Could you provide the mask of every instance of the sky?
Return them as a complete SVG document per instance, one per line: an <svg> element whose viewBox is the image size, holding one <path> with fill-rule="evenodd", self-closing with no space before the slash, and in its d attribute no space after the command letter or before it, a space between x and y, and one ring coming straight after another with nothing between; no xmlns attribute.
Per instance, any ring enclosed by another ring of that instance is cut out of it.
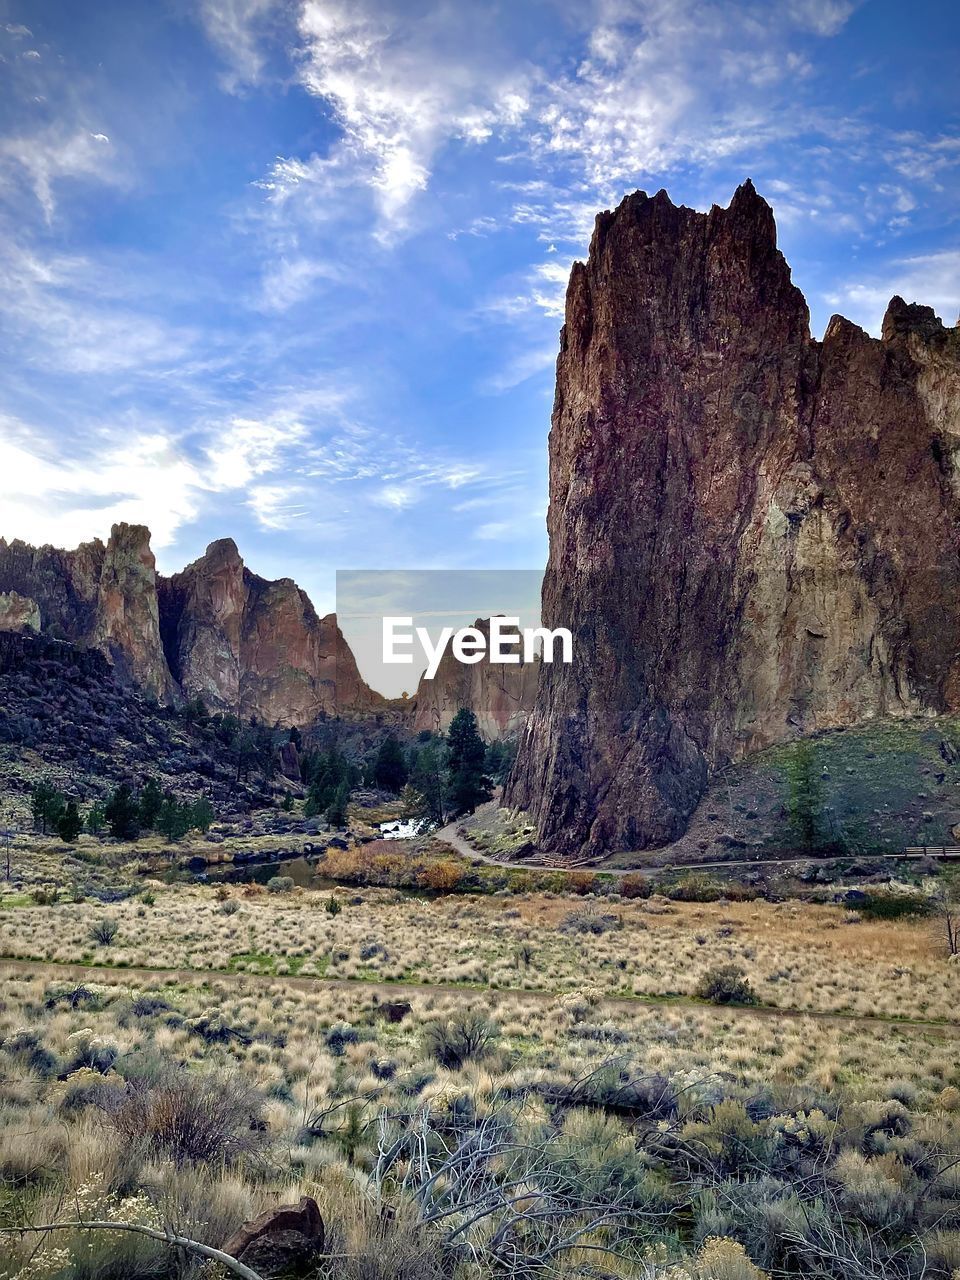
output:
<svg viewBox="0 0 960 1280"><path fill-rule="evenodd" d="M439 0L0 0L0 535L71 547L123 520L148 524L161 571L180 569L217 537L232 536L256 573L296 578L323 612L333 607L335 570L538 568L546 561L547 437L564 290L571 262L586 253L594 216L637 187L701 209L724 203L748 175L774 207L783 249L809 302L816 336L836 310L875 332L892 293L932 305L949 325L960 309L960 6L949 0L777 0Z"/></svg>

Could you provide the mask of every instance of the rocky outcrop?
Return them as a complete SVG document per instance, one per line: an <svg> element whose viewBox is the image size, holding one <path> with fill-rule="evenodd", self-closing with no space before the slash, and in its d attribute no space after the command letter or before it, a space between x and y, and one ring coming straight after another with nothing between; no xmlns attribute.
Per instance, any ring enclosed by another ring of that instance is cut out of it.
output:
<svg viewBox="0 0 960 1280"><path fill-rule="evenodd" d="M333 614L319 618L306 594L290 579L267 581L246 568L232 539L211 543L204 556L173 577L160 580L159 593L163 639L170 667L185 698L200 696L209 705L270 724L305 725L321 715L364 716L385 701L365 684Z"/></svg>
<svg viewBox="0 0 960 1280"><path fill-rule="evenodd" d="M18 540L8 543L0 538L0 591L28 597L35 603L44 634L80 645L99 648L111 658L118 670L152 696L168 700L176 694L163 652L159 631L155 563L149 543L150 533L144 526L116 524L106 545L98 539L67 552L47 546L34 548Z"/></svg>
<svg viewBox="0 0 960 1280"><path fill-rule="evenodd" d="M432 680L421 677L414 700L412 728L416 731L428 730L444 733L459 710L465 707L475 712L481 734L491 741L513 736L523 727L535 701L540 663L492 664L485 657L481 662L470 665L459 663L448 646ZM489 620L478 619L473 625L486 636L489 649Z"/></svg>
<svg viewBox="0 0 960 1280"><path fill-rule="evenodd" d="M506 799L534 813L542 845L557 851L648 847L681 835L712 772L765 746L825 728L854 725L873 718L960 711L960 330L944 328L929 308L892 300L879 341L837 316L820 343L810 338L807 306L778 250L773 214L748 181L728 206L703 214L639 192L598 218L587 263L573 267L567 296L550 445L549 561L543 589L543 624L574 630L574 663L546 665Z"/></svg>
<svg viewBox="0 0 960 1280"><path fill-rule="evenodd" d="M117 524L105 545L99 539L70 551L0 540L0 630L32 626L47 636L104 652L113 664L116 674L161 701L174 702L199 696L212 708L277 725L304 725L323 715L359 716L380 707L385 701L365 684L333 614L319 619L307 596L289 578L272 583L248 571L231 539L212 543L202 558L168 580L157 576L146 527Z"/></svg>
<svg viewBox="0 0 960 1280"><path fill-rule="evenodd" d="M7 593L0 593L0 631L11 632L39 632L41 628L40 608L34 600L20 595L15 591Z"/></svg>

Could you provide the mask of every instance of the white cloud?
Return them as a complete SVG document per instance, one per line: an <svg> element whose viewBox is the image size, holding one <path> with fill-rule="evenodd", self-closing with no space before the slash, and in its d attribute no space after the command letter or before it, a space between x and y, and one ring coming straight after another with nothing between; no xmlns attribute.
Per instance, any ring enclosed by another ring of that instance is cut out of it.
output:
<svg viewBox="0 0 960 1280"><path fill-rule="evenodd" d="M59 126L53 126L43 131L0 140L0 168L12 178L18 177L25 180L42 209L48 222L52 219L56 206L55 187L66 179L88 179L100 182L117 182L121 179L114 167L114 157L107 134L81 129L66 130Z"/></svg>
<svg viewBox="0 0 960 1280"><path fill-rule="evenodd" d="M221 83L228 92L235 92L246 85L256 85L262 78L266 61L263 45L263 35L266 22L277 9L276 0L202 0L199 9L200 19L209 38L229 65L229 71L221 77Z"/></svg>
<svg viewBox="0 0 960 1280"><path fill-rule="evenodd" d="M284 485L254 485L248 489L247 505L252 509L261 527L270 531L279 531L288 529L307 513L309 507L300 500L306 491L299 485Z"/></svg>
<svg viewBox="0 0 960 1280"><path fill-rule="evenodd" d="M519 124L528 109L525 68L498 63L488 37L471 42L470 28L488 25L491 17L463 8L435 13L418 21L367 0L353 0L350 4L329 0L305 0L299 8L298 29L302 44L299 77L307 91L329 103L344 136L335 153L322 162L315 159L306 166L294 159L281 159L265 181L275 198L284 198L315 175L317 164L334 165L339 181L363 183L373 191L384 229L402 227L410 201L427 187L437 151L452 138L474 146L489 140L499 128Z"/></svg>
<svg viewBox="0 0 960 1280"><path fill-rule="evenodd" d="M862 0L790 0L787 8L790 15L797 25L821 36L833 36L839 32L859 5Z"/></svg>
<svg viewBox="0 0 960 1280"><path fill-rule="evenodd" d="M286 310L311 296L318 280L334 281L341 278L341 272L331 264L303 256L283 257L269 264L263 275L261 304L265 310L278 312Z"/></svg>
<svg viewBox="0 0 960 1280"><path fill-rule="evenodd" d="M849 281L834 292L826 295L825 301L875 335L879 335L883 316L891 297L898 294L907 301L932 306L947 326L953 325L960 314L960 249L948 249L933 253L896 260L869 278Z"/></svg>
<svg viewBox="0 0 960 1280"><path fill-rule="evenodd" d="M10 239L0 251L0 266L4 272L6 288L0 296L0 311L8 329L23 340L28 361L44 367L87 375L103 375L121 372L151 373L167 368L184 359L197 338L193 332L139 310L129 295L129 284L114 278L114 273L78 255L52 255L44 257Z"/></svg>
<svg viewBox="0 0 960 1280"><path fill-rule="evenodd" d="M480 391L498 394L511 390L531 378L553 369L557 358L557 344L553 343L546 347L535 348L511 357L502 368L482 381L480 385Z"/></svg>
<svg viewBox="0 0 960 1280"><path fill-rule="evenodd" d="M47 542L68 547L104 534L115 521L147 524L151 528L155 549L170 544L179 525L196 518L200 493L206 487L202 476L167 434L150 430L124 432L91 441L92 448L83 456L75 447L65 454L62 444L44 439L38 432L7 416L0 419L0 475L16 478L16 484L4 486L0 504L0 534L39 544Z"/></svg>

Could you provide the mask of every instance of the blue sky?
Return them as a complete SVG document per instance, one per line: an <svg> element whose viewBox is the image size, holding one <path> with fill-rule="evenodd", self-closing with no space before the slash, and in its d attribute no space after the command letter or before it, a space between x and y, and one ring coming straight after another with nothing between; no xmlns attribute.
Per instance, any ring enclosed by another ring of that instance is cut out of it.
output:
<svg viewBox="0 0 960 1280"><path fill-rule="evenodd" d="M0 354L0 534L72 546L124 518L150 524L160 567L169 572L198 555L212 538L231 534L258 573L297 578L322 610L333 606L335 568L528 568L545 562L546 445L563 289L571 261L585 252L594 214L638 186L701 208L724 202L748 174L775 207L783 248L810 303L816 335L837 310L875 331L892 292L933 305L952 324L960 304L960 6L946 0L788 0L775 4L698 0L326 1L322 0L0 0Z"/></svg>

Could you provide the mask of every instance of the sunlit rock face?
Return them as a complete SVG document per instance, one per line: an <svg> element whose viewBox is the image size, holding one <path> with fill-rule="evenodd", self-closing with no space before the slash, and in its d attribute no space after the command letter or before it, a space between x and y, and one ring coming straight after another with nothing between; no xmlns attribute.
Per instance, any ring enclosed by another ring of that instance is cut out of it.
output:
<svg viewBox="0 0 960 1280"><path fill-rule="evenodd" d="M114 524L107 544L97 539L68 552L48 546L36 548L17 540L8 543L0 538L0 592L20 594L34 601L42 630L50 636L103 650L122 674L159 700L173 699L176 691L165 659L160 638L155 563L148 530L142 525Z"/></svg>
<svg viewBox="0 0 960 1280"><path fill-rule="evenodd" d="M51 637L104 652L120 676L160 701L174 703L199 696L210 708L281 725L306 725L321 715L363 715L381 706L384 700L366 685L332 614L320 619L306 595L289 579L270 582L247 570L232 539L213 542L201 558L170 579L157 576L147 528L118 523L105 544L98 539L70 551L0 540L0 630L38 630Z"/></svg>
<svg viewBox="0 0 960 1280"><path fill-rule="evenodd" d="M159 591L164 642L171 668L185 697L200 697L211 706L270 724L306 725L321 715L365 715L384 701L364 683L333 614L319 618L306 594L290 579L268 581L246 568L232 539L211 543L204 556L173 577L161 581Z"/></svg>
<svg viewBox="0 0 960 1280"><path fill-rule="evenodd" d="M807 307L777 246L773 212L748 181L727 208L701 213L638 192L598 218L587 263L574 266L568 290L550 442L549 559L543 591L543 624L573 628L574 664L545 666L506 799L534 812L543 845L560 852L651 846L681 835L712 773L727 763L791 737L871 719L960 710L960 563L960 331L944 327L929 308L891 301L880 340L834 316L821 343L810 338Z"/></svg>
<svg viewBox="0 0 960 1280"><path fill-rule="evenodd" d="M0 631L19 633L39 632L41 628L40 608L32 598L22 596L14 590L8 593L0 593Z"/></svg>

